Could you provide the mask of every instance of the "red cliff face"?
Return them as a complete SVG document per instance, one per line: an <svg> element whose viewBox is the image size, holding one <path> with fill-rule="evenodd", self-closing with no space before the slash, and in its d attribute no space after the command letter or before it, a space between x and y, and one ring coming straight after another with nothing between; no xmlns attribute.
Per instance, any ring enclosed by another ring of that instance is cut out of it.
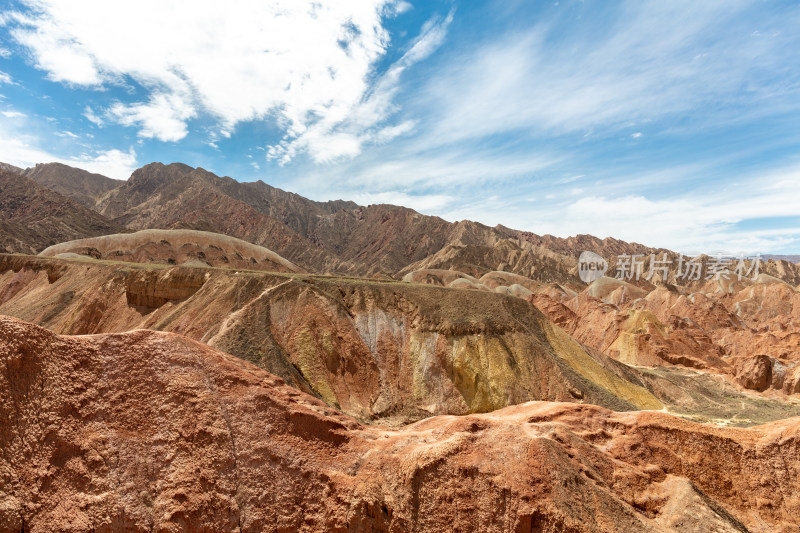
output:
<svg viewBox="0 0 800 533"><path fill-rule="evenodd" d="M800 524L800 419L793 418L748 430L697 425L657 412L614 413L595 406L531 402L480 415L434 417L401 429L361 425L255 366L178 335L148 331L64 338L13 318L0 319L0 531L48 532L53 531L426 531L459 530L502 531L796 531Z"/></svg>

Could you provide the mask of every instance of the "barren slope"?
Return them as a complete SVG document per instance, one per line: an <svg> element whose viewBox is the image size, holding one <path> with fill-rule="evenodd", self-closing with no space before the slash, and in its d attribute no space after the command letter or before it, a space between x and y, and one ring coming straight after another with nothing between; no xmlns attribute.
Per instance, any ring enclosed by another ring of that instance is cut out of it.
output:
<svg viewBox="0 0 800 533"><path fill-rule="evenodd" d="M10 252L35 253L53 244L73 239L121 232L123 228L91 210L18 174L0 170L0 251Z"/></svg>
<svg viewBox="0 0 800 533"><path fill-rule="evenodd" d="M34 167L26 169L21 173L43 186L74 200L87 208L94 209L97 201L100 197L123 184L125 181L112 179L102 175L88 172L84 170L59 163L48 163L44 164L38 164Z"/></svg>
<svg viewBox="0 0 800 533"><path fill-rule="evenodd" d="M159 163L153 163L135 171L125 184L104 196L98 203L98 211L131 229L192 229L229 235L268 248L307 270L318 272L334 271L341 268L342 261L272 217L259 212L251 206L228 195L220 188L226 180L200 168L196 169L180 164L163 165Z"/></svg>
<svg viewBox="0 0 800 533"><path fill-rule="evenodd" d="M603 277L582 290L560 284L543 284L508 272L493 272L476 279L456 271L436 270L418 270L407 275L403 281L430 283L480 291L492 291L519 297L534 304L551 320L590 349L627 364L641 367L637 374L661 400L674 406L683 403L700 415L707 406L718 405L717 416L706 413L711 418L744 421L760 411L756 404L742 403L737 413L731 389L762 392L764 397L783 398L796 405L800 400L800 292L786 282L763 273L755 280L738 280L734 274L684 287L661 284L650 291L620 280ZM681 367L694 370L677 371Z"/></svg>
<svg viewBox="0 0 800 533"><path fill-rule="evenodd" d="M262 182L241 183L229 177L219 177L208 171L178 163L167 165L153 163L136 170L128 181L119 184L81 170L54 164L42 165L25 170L56 190L72 195L128 229L193 229L230 235L271 249L309 271L345 275L394 277L398 279L409 272L422 269L455 269L478 277L490 271L505 270L544 282L579 283L576 258L585 249L602 254L609 262L613 273L618 254L642 254L647 272L650 254L667 253L670 259L677 260L676 253L609 238L604 239L583 235L562 239L548 235L542 236L499 226L492 228L473 221L448 222L437 217L423 215L405 207L389 205L360 206L346 201L317 202L270 186ZM800 266L786 261L772 261L761 270L795 285L800 284ZM634 283L649 290L655 286L642 278Z"/></svg>
<svg viewBox="0 0 800 533"><path fill-rule="evenodd" d="M445 531L695 532L796 531L800 524L800 418L748 429L717 428L687 422L659 412L614 413L598 407L533 402L482 415L434 417L399 430L362 426L250 364L177 335L146 331L101 336L61 337L29 324L0 316L0 466L0 532L175 531Z"/></svg>
<svg viewBox="0 0 800 533"><path fill-rule="evenodd" d="M99 259L109 259L117 261L193 266L206 266L282 272L302 272L300 268L269 249L232 237L215 233L191 230L142 230L131 234L118 234L66 242L49 247L38 255L46 257L53 257L65 254L77 255Z"/></svg>
<svg viewBox="0 0 800 533"><path fill-rule="evenodd" d="M590 402L616 409L661 408L661 403L637 383L635 377L623 378L594 361L591 356L524 300L492 293L479 294L442 288L305 276L282 276L193 268L161 268L80 261L0 256L0 313L35 322L60 333L77 334L124 331L141 327L179 332L253 362L354 416L398 421L416 420L432 414L482 412L535 399Z"/></svg>
<svg viewBox="0 0 800 533"><path fill-rule="evenodd" d="M21 174L24 170L20 168L10 164L2 162L0 162L0 170L18 174Z"/></svg>
<svg viewBox="0 0 800 533"><path fill-rule="evenodd" d="M733 423L748 425L800 413L800 406L745 394L724 383L704 382L694 387L675 383L683 376L654 375L626 366L580 345L523 299L504 294L368 280L297 275L270 275L254 272L139 265L122 263L0 256L0 314L15 316L66 334L114 332L143 328L178 332L250 361L284 378L287 382L355 416L401 423L436 414L461 414L486 411L535 399L593 403L615 409L662 408L662 404L679 413L714 418L734 418ZM719 400L710 404L697 399L712 394ZM674 394L681 387L695 396ZM737 409L743 414L736 419L730 412Z"/></svg>

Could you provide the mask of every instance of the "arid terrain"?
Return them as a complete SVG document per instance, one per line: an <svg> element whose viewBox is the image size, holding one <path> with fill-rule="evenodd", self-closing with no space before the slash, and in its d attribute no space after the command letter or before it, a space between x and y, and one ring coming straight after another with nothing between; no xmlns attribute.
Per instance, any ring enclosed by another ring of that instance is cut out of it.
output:
<svg viewBox="0 0 800 533"><path fill-rule="evenodd" d="M800 532L800 266L783 258L764 259L756 273L740 278L732 269L686 281L673 273L622 280L613 278L620 256L640 253L646 274L655 257L680 258L672 251L584 235L565 239L466 221L450 222L396 206L312 201L259 182L243 183L181 164L152 163L121 182L55 163L22 170L4 164L0 177L0 532L99 531L698 531ZM609 260L609 273L587 284L579 276L578 255L589 250Z"/></svg>

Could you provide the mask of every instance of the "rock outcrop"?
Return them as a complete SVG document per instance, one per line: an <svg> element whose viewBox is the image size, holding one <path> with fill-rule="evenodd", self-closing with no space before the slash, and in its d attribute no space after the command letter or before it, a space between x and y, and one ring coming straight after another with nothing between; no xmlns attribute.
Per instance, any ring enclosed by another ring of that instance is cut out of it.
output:
<svg viewBox="0 0 800 533"><path fill-rule="evenodd" d="M609 277L599 278L581 291L570 285L539 283L512 273L495 272L485 274L480 280L452 282L449 287L497 291L527 300L543 311L550 320L586 346L629 365L653 367L678 366L726 376L734 383L747 390L793 395L800 392L800 292L783 280L762 273L755 279L739 279L734 275L686 287L665 284L649 289ZM459 272L438 273L439 278L458 278ZM407 281L431 271L424 270L406 275Z"/></svg>
<svg viewBox="0 0 800 533"><path fill-rule="evenodd" d="M102 175L88 172L84 170L59 163L43 163L19 172L37 183L73 200L90 209L94 209L98 200L105 194L121 185L124 181L112 179Z"/></svg>
<svg viewBox="0 0 800 533"><path fill-rule="evenodd" d="M65 338L13 318L0 318L0 532L181 531L441 531L446 530L616 532L797 531L800 523L800 419L794 418L747 430L695 424L658 412L615 413L596 406L540 402L527 403L480 415L434 417L400 429L361 425L257 367L179 335L147 331Z"/></svg>
<svg viewBox="0 0 800 533"><path fill-rule="evenodd" d="M574 322L554 323L523 298L487 290L473 291L386 281L326 278L307 275L286 275L211 269L167 269L120 263L0 255L0 312L45 326L60 334L83 334L117 332L143 328L180 333L257 364L297 387L358 418L399 424L437 414L483 412L530 400L553 400L597 404L615 409L668 409L683 415L741 425L751 425L800 413L800 407L780 400L746 396L735 385L663 367L658 372L628 367L579 342L566 333ZM196 277L185 281L183 270ZM556 316L552 309L542 308L546 313Z"/></svg>
<svg viewBox="0 0 800 533"><path fill-rule="evenodd" d="M493 228L467 220L451 223L437 217L424 215L404 207L385 204L362 206L346 201L315 202L296 194L280 190L262 182L241 182L180 163L169 164L151 163L135 171L127 181L121 182L71 167L50 163L22 171L56 192L60 192L129 230L156 229L192 229L229 235L270 249L310 272L371 277L377 275L399 279L409 273L424 269L439 269L460 271L477 278L493 271L505 271L544 283L572 284L582 290L583 286L577 275L577 258L582 251L591 250L607 259L613 272L619 255L638 254L644 262L645 274L651 257L665 255L674 262L679 257L676 253L610 238L600 239L587 235L564 238L542 236L498 226ZM761 272L785 281L793 286L800 284L800 265L777 259L763 263ZM696 287L703 283L676 280L674 270L666 281L657 274L651 279L631 280L633 284L650 291L658 283L665 282ZM47 245L74 237L54 233ZM4 233L13 233L0 227L0 246ZM28 252L41 250L42 246L33 246ZM27 224L40 222L34 217Z"/></svg>
<svg viewBox="0 0 800 533"><path fill-rule="evenodd" d="M210 272L202 269L190 268L173 268L161 271L157 270L138 270L132 271L126 276L125 285L125 293L128 304L132 306L150 308L159 308L168 302L183 300L192 296L200 289L211 276Z"/></svg>

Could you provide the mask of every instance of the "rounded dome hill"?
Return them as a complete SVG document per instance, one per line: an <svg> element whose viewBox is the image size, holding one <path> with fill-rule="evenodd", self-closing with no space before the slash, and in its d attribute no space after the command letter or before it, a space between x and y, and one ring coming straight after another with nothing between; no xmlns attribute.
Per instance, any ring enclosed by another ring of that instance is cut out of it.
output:
<svg viewBox="0 0 800 533"><path fill-rule="evenodd" d="M150 229L127 234L117 234L81 239L62 243L46 248L39 256L68 258L78 256L107 260L144 263L259 270L286 272L304 272L301 268L269 249L230 236L209 232L193 230L170 230Z"/></svg>

